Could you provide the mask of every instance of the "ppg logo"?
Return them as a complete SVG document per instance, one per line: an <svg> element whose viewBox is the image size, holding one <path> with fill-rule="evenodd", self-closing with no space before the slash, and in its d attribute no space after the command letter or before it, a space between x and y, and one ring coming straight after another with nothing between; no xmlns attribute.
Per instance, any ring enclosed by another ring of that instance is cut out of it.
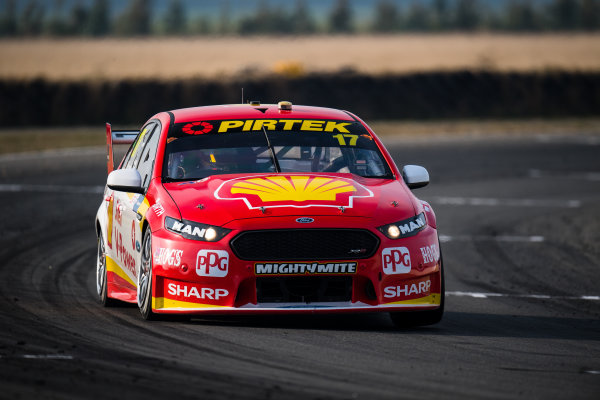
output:
<svg viewBox="0 0 600 400"><path fill-rule="evenodd" d="M196 272L199 276L224 277L228 274L229 255L227 251L219 250L200 250L197 255Z"/></svg>
<svg viewBox="0 0 600 400"><path fill-rule="evenodd" d="M409 250L405 247L398 247L394 248L387 248L382 251L382 260L383 272L387 275L399 274L408 273L411 271L411 260Z"/></svg>

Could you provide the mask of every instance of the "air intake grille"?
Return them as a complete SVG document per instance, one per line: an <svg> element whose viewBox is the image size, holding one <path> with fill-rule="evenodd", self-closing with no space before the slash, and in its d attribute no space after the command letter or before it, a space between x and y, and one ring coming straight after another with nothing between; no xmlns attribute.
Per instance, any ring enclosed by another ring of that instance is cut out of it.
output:
<svg viewBox="0 0 600 400"><path fill-rule="evenodd" d="M294 230L270 230L242 232L231 241L231 247L237 257L244 260L265 261L296 261L345 260L370 258L375 252L379 244L379 239L369 231L358 229L298 229Z"/></svg>
<svg viewBox="0 0 600 400"><path fill-rule="evenodd" d="M257 301L260 303L270 303L285 302L300 303L325 302L350 301L352 294L352 277L345 276L343 277L261 277L256 279L257 291Z"/></svg>

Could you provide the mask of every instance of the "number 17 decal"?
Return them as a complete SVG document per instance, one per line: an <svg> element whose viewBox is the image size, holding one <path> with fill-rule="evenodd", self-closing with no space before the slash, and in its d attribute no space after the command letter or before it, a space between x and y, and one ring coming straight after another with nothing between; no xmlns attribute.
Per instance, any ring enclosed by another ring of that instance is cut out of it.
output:
<svg viewBox="0 0 600 400"><path fill-rule="evenodd" d="M332 138L336 138L341 146L345 146L347 145L351 146L355 146L359 137L359 135L349 134L337 134L332 136L334 137ZM348 145L346 142L346 138L350 139L349 140Z"/></svg>

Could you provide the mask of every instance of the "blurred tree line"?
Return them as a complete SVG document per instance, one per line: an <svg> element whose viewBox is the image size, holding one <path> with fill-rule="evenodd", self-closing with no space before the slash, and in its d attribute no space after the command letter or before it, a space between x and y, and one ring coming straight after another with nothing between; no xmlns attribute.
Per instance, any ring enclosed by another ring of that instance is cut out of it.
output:
<svg viewBox="0 0 600 400"><path fill-rule="evenodd" d="M296 0L293 7L274 6L265 0L260 0L254 12L234 18L228 0L221 1L219 17L198 15L190 16L182 0L169 0L161 15L155 15L151 0L129 0L126 7L116 16L111 11L111 2L107 0L76 1L66 10L63 0L54 0L50 9L45 9L49 1L27 0L23 7L17 7L17 0L6 0L0 18L0 36L135 36L158 35L172 36L195 35L314 34L331 33L377 33L475 31L539 32L552 31L597 31L600 27L600 0L550 0L543 2L534 2L527 0L507 0L492 8L489 1L477 0L452 0L408 1L401 7L391 0L380 0L373 2L373 17L367 20L359 15L348 0L335 0L325 15L315 15L305 0Z"/></svg>

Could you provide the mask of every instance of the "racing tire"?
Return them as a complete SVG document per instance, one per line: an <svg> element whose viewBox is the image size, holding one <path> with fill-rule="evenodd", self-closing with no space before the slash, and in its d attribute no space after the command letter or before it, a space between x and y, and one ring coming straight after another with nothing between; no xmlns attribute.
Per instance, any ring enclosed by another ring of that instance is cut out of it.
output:
<svg viewBox="0 0 600 400"><path fill-rule="evenodd" d="M390 315L392 321L397 328L408 328L412 327L432 325L440 322L443 316L445 299L445 284L443 264L443 259L441 255L441 247L440 250L440 274L441 284L440 297L441 295L440 303L440 307L434 310L422 311L400 312L391 312Z"/></svg>
<svg viewBox="0 0 600 400"><path fill-rule="evenodd" d="M145 320L152 320L156 319L156 314L152 312L152 241L150 228L145 230L143 237L143 242L142 246L140 268L138 272L137 299L139 309L142 316Z"/></svg>
<svg viewBox="0 0 600 400"><path fill-rule="evenodd" d="M97 260L96 271L96 282L97 294L101 303L105 307L109 307L117 305L117 300L108 297L107 290L108 283L107 278L107 269L105 245L101 231L98 236Z"/></svg>

